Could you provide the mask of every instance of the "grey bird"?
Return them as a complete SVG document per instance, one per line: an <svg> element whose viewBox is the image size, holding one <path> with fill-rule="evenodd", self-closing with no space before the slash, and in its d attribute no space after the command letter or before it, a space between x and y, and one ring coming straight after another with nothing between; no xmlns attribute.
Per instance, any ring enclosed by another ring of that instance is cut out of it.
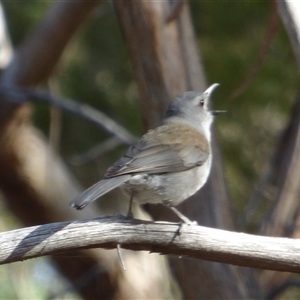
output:
<svg viewBox="0 0 300 300"><path fill-rule="evenodd" d="M103 179L89 188L74 199L70 205L77 209L82 209L93 201L117 187L121 187L124 192L131 197L127 216L132 216L131 209L132 201L142 204L149 203L160 203L170 208L186 223L193 223L179 211L175 207L194 194L205 184L210 173L212 157L211 146L211 132L210 128L213 120L212 116L225 111L208 111L209 99L212 92L219 84L214 84L202 93L193 91L183 93L170 103L165 113L162 125L144 134L138 142L130 147L107 171Z"/></svg>

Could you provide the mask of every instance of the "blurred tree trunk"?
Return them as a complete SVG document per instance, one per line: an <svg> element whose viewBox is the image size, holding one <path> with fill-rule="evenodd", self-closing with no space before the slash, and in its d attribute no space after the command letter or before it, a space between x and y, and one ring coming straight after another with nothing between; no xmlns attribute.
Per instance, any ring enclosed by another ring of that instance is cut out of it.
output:
<svg viewBox="0 0 300 300"><path fill-rule="evenodd" d="M114 2L123 32L126 38L140 94L143 119L145 123L145 129L151 128L159 124L164 110L168 102L181 93L188 90L203 90L207 86L202 66L200 62L188 9L187 2L159 1L119 1ZM239 299L260 298L260 293L257 282L251 271L222 264L185 259L170 258L169 262L182 292L184 299ZM213 146L214 156L214 161L211 175L208 184L190 200L186 201L180 206L180 210L192 220L197 220L199 224L220 228L233 229L233 222L230 209L230 204L227 196L223 173L221 166L221 159L215 141ZM174 216L161 206L146 206L155 219L170 219Z"/></svg>
<svg viewBox="0 0 300 300"><path fill-rule="evenodd" d="M69 202L79 191L78 184L67 170L60 159L51 149L40 132L31 125L31 106L27 104L17 104L11 99L1 96L0 125L0 187L11 210L26 226L83 218L91 218L97 215L97 208L93 204L83 211L78 212L69 208ZM82 297L86 299L102 299L163 298L171 290L170 281L162 279L169 278L168 269L163 267L163 258L141 252L125 252L126 263L131 262L131 266L125 274L122 270L115 251L95 250L83 250L52 257L60 272L71 281ZM47 80L53 71L69 41L81 24L102 1L83 1L55 2L41 22L15 53L9 65L4 69L0 80L1 88L10 89L21 87L35 86ZM136 277L145 279L142 285L139 280L129 280ZM145 268L148 272L146 277L144 273Z"/></svg>
<svg viewBox="0 0 300 300"><path fill-rule="evenodd" d="M68 208L68 201L79 192L79 187L60 160L51 150L40 132L33 127L30 120L31 108L29 104L18 105L13 103L10 99L1 97L0 126L0 186L8 205L16 216L27 226L71 219L79 218L79 214ZM16 52L7 68L3 70L0 83L2 88L12 88L20 86L35 86L48 78L67 44L81 20L85 18L96 5L82 2L72 6L62 3L55 4L46 17ZM101 252L92 251L79 251L70 255L71 259L57 257L53 258L58 268L72 283L79 279L82 273L86 273L97 265L102 258ZM100 282L95 278L79 291L84 298L95 299L99 296L108 298L113 289L108 275L104 273ZM84 215L89 217L94 215L91 210ZM75 22L65 16L70 16L78 20ZM106 289L102 289L104 284Z"/></svg>
<svg viewBox="0 0 300 300"><path fill-rule="evenodd" d="M296 238L300 238L299 224L300 226L300 204L299 200L300 194L300 104L300 96L298 96L291 114L290 122L280 138L278 146L276 150L274 162L272 168L272 184L274 192L274 203L271 211L263 225L260 233L271 236L278 236ZM277 1L279 12L291 41L299 70L300 70L300 3L296 1ZM269 290L272 295L272 291L279 290L278 287L284 284L294 274L278 272L262 271L262 282L267 290Z"/></svg>

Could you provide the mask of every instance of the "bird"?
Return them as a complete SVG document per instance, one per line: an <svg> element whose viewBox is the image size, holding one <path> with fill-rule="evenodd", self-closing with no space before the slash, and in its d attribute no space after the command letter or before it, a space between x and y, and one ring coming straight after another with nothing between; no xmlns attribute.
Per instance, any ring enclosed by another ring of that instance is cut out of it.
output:
<svg viewBox="0 0 300 300"><path fill-rule="evenodd" d="M225 111L209 111L209 102L212 92L219 84L215 83L203 92L191 91L183 93L170 103L166 111L161 125L147 132L133 145L108 169L103 179L96 183L72 200L70 206L78 210L82 209L90 203L119 186L130 198L129 207L127 217L133 217L131 209L132 201L142 204L149 203L156 204L160 203L168 207L185 223L189 224L193 223L175 207L197 192L206 182L210 172L212 160L211 137L211 126L214 116Z"/></svg>

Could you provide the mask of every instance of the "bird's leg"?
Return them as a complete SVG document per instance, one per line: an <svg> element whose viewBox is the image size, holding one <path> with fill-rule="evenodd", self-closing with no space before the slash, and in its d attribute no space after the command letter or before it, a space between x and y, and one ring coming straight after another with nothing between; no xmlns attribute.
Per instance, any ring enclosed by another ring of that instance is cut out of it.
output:
<svg viewBox="0 0 300 300"><path fill-rule="evenodd" d="M189 225L197 225L197 222L196 221L192 221L185 216L178 210L174 207L169 207L183 222Z"/></svg>
<svg viewBox="0 0 300 300"><path fill-rule="evenodd" d="M133 218L132 207L132 205L134 193L133 191L131 194L129 205L129 206L127 214L127 218Z"/></svg>

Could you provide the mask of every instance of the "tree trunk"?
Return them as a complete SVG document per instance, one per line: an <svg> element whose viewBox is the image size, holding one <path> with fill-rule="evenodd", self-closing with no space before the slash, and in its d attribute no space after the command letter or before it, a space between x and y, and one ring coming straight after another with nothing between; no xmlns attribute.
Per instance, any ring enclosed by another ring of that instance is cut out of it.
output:
<svg viewBox="0 0 300 300"><path fill-rule="evenodd" d="M300 237L299 227L300 221L300 205L299 201L300 191L300 102L300 96L298 96L291 114L290 122L280 138L275 154L272 169L272 177L271 184L274 191L274 203L261 229L261 233L266 235L296 238ZM281 1L277 0L277 3L280 15L291 41L299 70L300 70L300 6L298 1ZM285 282L291 277L290 273L263 271L261 277L265 288L271 295L275 290L282 292L280 286L285 285Z"/></svg>
<svg viewBox="0 0 300 300"><path fill-rule="evenodd" d="M158 125L167 104L175 97L181 93L190 90L203 91L207 85L202 67L200 63L188 9L187 2L178 2L164 1L160 2L143 0L138 2L134 1L113 1L127 42L132 63L139 89L141 101L142 113L145 124L145 130ZM239 299L260 298L260 294L255 277L247 270L216 263L203 262L187 259L169 258L170 265L182 292L184 299ZM230 204L227 196L220 156L215 141L213 142L214 161L210 178L205 187L193 197L180 205L180 210L192 220L197 220L199 224L220 228L233 229L233 223L230 208ZM146 206L155 219L168 219L172 218L168 211L161 206Z"/></svg>
<svg viewBox="0 0 300 300"><path fill-rule="evenodd" d="M99 214L95 204L80 212L70 209L69 202L79 191L78 185L59 158L50 148L41 133L32 126L30 118L31 114L31 108L29 104L16 104L11 99L1 96L0 125L0 187L11 210L26 226L83 218L91 218ZM126 264L132 264L125 274L121 269L116 251L111 252L100 250L81 250L60 257L56 255L52 259L60 271L75 287L84 299L106 299L161 298L165 295L169 296L170 284L165 284L163 278L168 277L167 268L163 271L160 257L141 252L140 253L124 252ZM37 28L17 50L10 64L3 72L0 83L2 88L8 89L16 87L23 87L34 86L49 78L69 41L79 26L102 1L82 1L55 2ZM132 280L132 278L145 278L144 269L148 269L147 280L143 280L143 284L138 280Z"/></svg>

